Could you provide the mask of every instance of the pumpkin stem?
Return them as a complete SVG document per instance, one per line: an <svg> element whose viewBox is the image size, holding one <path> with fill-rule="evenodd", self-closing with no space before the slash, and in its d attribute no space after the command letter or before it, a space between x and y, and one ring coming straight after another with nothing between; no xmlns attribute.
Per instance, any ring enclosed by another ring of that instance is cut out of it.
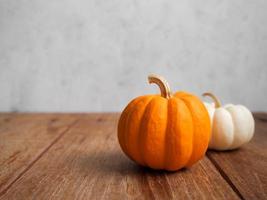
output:
<svg viewBox="0 0 267 200"><path fill-rule="evenodd" d="M213 94L208 92L202 94L203 97L208 96L212 98L215 104L215 108L217 108L221 107L221 103L219 99Z"/></svg>
<svg viewBox="0 0 267 200"><path fill-rule="evenodd" d="M153 83L157 84L159 87L161 92L161 96L168 99L172 97L171 92L168 82L161 76L153 74L152 74L148 76L148 80L150 84Z"/></svg>

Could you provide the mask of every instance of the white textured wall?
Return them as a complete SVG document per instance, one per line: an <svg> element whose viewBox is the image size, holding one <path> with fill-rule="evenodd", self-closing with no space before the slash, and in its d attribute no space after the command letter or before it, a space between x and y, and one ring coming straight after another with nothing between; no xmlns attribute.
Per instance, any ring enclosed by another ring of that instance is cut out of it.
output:
<svg viewBox="0 0 267 200"><path fill-rule="evenodd" d="M211 91L220 96L223 102L241 103L253 110L267 110L267 0L259 0L156 0L55 0L51 1L39 0L0 0L0 111L119 111L126 105L129 100L139 95L158 92L156 86L149 86L146 79L147 75L152 72L160 74L167 78L173 90L187 90L199 95L206 90Z"/></svg>

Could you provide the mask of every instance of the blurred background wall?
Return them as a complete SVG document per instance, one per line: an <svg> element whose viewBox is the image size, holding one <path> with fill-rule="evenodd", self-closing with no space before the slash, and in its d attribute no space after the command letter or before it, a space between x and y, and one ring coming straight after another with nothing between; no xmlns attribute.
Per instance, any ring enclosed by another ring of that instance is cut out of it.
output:
<svg viewBox="0 0 267 200"><path fill-rule="evenodd" d="M159 91L157 86L147 84L147 74L152 73L162 74L168 80L172 90L185 90L200 95L206 91L212 91L225 103L231 102L243 104L255 111L262 110L267 112L267 1L263 0L254 1L250 0L135 0L57 0L50 1L38 0L1 0L0 5L0 111L44 111L71 112L102 111L119 111L134 97L149 93L155 93Z"/></svg>

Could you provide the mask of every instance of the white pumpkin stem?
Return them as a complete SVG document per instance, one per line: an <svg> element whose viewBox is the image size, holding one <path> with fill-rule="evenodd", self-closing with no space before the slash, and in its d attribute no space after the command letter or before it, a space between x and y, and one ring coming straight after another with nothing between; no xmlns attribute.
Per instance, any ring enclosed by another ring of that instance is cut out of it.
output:
<svg viewBox="0 0 267 200"><path fill-rule="evenodd" d="M161 96L168 99L172 97L171 92L168 82L161 76L153 74L152 74L148 76L148 80L150 84L153 83L157 84L159 87L161 92Z"/></svg>
<svg viewBox="0 0 267 200"><path fill-rule="evenodd" d="M211 97L213 100L215 104L215 108L217 108L221 107L221 103L219 99L213 94L208 92L204 93L201 95L205 97L206 96L207 96Z"/></svg>

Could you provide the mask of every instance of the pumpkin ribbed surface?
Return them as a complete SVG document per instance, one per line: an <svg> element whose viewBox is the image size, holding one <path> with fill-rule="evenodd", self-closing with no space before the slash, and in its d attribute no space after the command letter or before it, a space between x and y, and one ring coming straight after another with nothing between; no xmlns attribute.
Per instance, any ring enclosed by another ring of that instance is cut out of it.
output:
<svg viewBox="0 0 267 200"><path fill-rule="evenodd" d="M122 113L118 125L118 137L120 145L125 154L133 160L141 165L156 169L177 170L181 168L190 166L203 157L207 149L210 136L210 126L209 115L202 102L195 96L185 92L178 92L168 98L163 97L159 95L149 95L138 97L129 103Z"/></svg>

